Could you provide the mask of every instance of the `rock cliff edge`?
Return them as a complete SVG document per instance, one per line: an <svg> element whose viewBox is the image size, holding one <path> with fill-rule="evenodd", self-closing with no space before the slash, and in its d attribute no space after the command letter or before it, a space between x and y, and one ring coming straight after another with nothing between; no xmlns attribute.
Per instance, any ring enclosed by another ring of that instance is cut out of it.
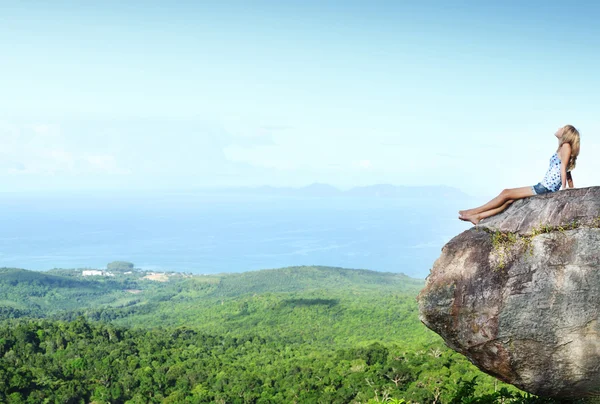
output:
<svg viewBox="0 0 600 404"><path fill-rule="evenodd" d="M566 190L516 201L504 212L488 219L455 237L443 247L441 256L437 259L418 298L421 322L444 338L448 346L468 357L474 364L484 371L533 394L548 397L575 398L600 394L600 187Z"/></svg>

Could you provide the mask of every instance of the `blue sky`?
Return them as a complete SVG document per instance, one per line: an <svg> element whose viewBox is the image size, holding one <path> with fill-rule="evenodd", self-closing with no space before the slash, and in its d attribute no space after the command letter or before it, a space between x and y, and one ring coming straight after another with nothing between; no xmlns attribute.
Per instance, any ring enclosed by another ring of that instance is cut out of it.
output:
<svg viewBox="0 0 600 404"><path fill-rule="evenodd" d="M342 188L379 183L403 185L450 185L474 195L492 195L507 187L529 186L541 180L557 144L552 134L567 122L581 129L583 149L574 175L577 186L597 185L600 166L599 116L600 8L587 2L379 1L26 1L0 1L0 181L3 191L37 190L176 189L255 185L300 186L322 181Z"/></svg>

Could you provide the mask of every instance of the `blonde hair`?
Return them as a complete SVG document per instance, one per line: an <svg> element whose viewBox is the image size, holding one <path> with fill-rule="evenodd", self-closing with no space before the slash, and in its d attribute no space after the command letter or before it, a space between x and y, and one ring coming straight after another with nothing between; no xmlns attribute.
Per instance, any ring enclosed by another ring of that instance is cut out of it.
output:
<svg viewBox="0 0 600 404"><path fill-rule="evenodd" d="M567 165L567 171L572 171L576 165L576 161L580 151L580 136L579 132L576 128L571 125L565 125L563 128L563 132L560 138L559 149L566 143L570 144L571 148L571 155L569 161Z"/></svg>

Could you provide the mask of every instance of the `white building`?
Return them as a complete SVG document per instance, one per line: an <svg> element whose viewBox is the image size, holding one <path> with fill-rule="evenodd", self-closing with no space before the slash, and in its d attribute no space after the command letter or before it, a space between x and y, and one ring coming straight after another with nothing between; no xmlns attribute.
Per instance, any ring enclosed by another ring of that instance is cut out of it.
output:
<svg viewBox="0 0 600 404"><path fill-rule="evenodd" d="M108 271L92 270L85 270L83 271L82 272L82 276L115 276L114 274Z"/></svg>
<svg viewBox="0 0 600 404"><path fill-rule="evenodd" d="M85 270L83 271L82 272L82 276L99 276L103 275L103 271L97 270Z"/></svg>

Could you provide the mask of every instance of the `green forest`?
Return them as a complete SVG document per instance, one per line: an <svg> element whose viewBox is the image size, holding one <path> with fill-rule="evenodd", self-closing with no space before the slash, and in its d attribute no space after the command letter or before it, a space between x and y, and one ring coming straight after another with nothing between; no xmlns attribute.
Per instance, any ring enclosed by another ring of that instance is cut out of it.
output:
<svg viewBox="0 0 600 404"><path fill-rule="evenodd" d="M327 267L305 266L231 274L201 275L170 273L153 276L149 272L114 270L114 276L82 276L82 270L54 270L38 272L12 268L0 268L0 403L453 403L480 403L553 402L524 393L481 372L465 358L446 347L440 337L420 323L415 298L425 282L401 274Z"/></svg>

